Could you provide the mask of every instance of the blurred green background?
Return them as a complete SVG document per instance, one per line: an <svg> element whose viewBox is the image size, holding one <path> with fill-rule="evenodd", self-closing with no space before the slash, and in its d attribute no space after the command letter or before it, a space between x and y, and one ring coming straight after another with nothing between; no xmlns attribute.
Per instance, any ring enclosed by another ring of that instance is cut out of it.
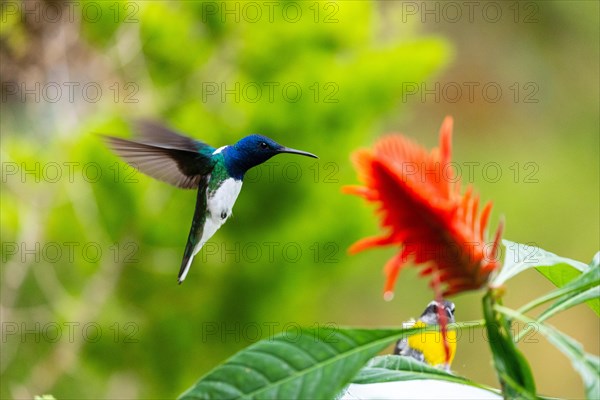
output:
<svg viewBox="0 0 600 400"><path fill-rule="evenodd" d="M599 247L599 3L586 1L518 2L353 2L119 2L3 1L0 34L2 78L1 129L2 340L0 397L25 398L48 392L59 398L174 398L205 372L251 342L300 326L341 325L372 327L396 324L419 315L433 294L411 267L401 273L393 302L382 301L383 267L394 248L347 256L346 249L353 241L379 231L371 209L357 198L340 194L341 185L357 182L348 154L387 132L400 131L429 147L436 145L439 125L446 114L455 116L454 159L461 168L464 183L474 183L484 201L493 200L492 228L503 214L507 220L506 239L529 243L587 263ZM130 170L105 148L95 133L130 136L129 119L148 116L219 147L252 132L263 133L286 145L319 154L320 160L281 155L249 174L231 219L198 256L183 286L175 282L195 203L195 193L170 187ZM520 345L531 363L541 394L571 398L584 397L580 379L563 356L536 334ZM497 387L488 348L481 330L460 338L454 371ZM581 342L589 353L599 354L599 319L583 305L551 321ZM532 270L508 283L506 304L517 307L552 287ZM481 318L480 292L455 297L458 321Z"/></svg>

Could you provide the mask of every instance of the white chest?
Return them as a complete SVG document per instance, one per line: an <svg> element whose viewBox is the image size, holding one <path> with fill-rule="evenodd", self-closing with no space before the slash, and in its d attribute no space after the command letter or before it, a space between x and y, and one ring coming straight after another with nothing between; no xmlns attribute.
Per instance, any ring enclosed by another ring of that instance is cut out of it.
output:
<svg viewBox="0 0 600 400"><path fill-rule="evenodd" d="M219 188L207 199L207 207L210 214L210 218L213 222L218 223L219 226L224 223L231 214L233 206L241 190L242 185L242 181L229 178L223 182Z"/></svg>
<svg viewBox="0 0 600 400"><path fill-rule="evenodd" d="M202 228L200 240L195 245L192 251L192 254L180 275L179 282L183 281L188 273L191 264L194 257L204 245L226 221L231 214L233 206L240 192L242 184L240 180L237 181L232 178L227 178L215 191L207 190L207 210L206 219Z"/></svg>

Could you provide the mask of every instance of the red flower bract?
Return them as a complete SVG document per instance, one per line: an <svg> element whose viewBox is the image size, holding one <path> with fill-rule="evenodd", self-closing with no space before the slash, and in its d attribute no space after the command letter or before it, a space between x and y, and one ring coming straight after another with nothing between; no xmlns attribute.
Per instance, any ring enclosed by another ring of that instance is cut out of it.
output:
<svg viewBox="0 0 600 400"><path fill-rule="evenodd" d="M421 268L420 275L431 277L431 285L439 295L443 284L443 296L479 288L487 282L489 275L500 265L496 255L502 232L501 222L492 241L486 241L486 229L492 206L489 202L479 214L479 198L469 186L462 195L458 166L451 162L452 117L446 117L440 131L440 146L429 152L411 140L401 135L389 135L379 140L372 149L362 149L355 152L352 157L364 186L346 186L344 192L357 195L377 204L382 226L388 231L384 235L360 240L349 248L352 253L374 247L393 245L403 245L401 250L384 266L387 277L384 294L387 299L392 298L394 285L400 269L410 257Z"/></svg>

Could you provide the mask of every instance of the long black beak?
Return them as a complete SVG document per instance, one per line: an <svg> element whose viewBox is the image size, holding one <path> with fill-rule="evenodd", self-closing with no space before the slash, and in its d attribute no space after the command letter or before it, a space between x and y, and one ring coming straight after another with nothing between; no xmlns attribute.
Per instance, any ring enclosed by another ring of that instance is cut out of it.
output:
<svg viewBox="0 0 600 400"><path fill-rule="evenodd" d="M284 147L279 150L279 153L285 153L296 154L310 157L314 158L318 158L319 157L311 153L286 147Z"/></svg>

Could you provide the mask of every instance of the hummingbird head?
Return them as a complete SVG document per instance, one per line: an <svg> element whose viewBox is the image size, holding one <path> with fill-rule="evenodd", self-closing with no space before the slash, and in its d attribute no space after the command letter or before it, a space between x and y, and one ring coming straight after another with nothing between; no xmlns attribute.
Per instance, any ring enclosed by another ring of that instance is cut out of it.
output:
<svg viewBox="0 0 600 400"><path fill-rule="evenodd" d="M419 319L429 325L434 325L439 324L439 315L440 309L445 314L448 323L454 323L455 319L454 315L455 307L454 303L446 300L441 301L443 302L439 302L435 301L431 301Z"/></svg>
<svg viewBox="0 0 600 400"><path fill-rule="evenodd" d="M319 158L314 154L286 147L265 136L254 134L243 138L231 146L229 146L223 151L226 165L232 176L243 177L244 173L251 168L265 162L275 155L282 153L288 153L302 155L310 157Z"/></svg>

